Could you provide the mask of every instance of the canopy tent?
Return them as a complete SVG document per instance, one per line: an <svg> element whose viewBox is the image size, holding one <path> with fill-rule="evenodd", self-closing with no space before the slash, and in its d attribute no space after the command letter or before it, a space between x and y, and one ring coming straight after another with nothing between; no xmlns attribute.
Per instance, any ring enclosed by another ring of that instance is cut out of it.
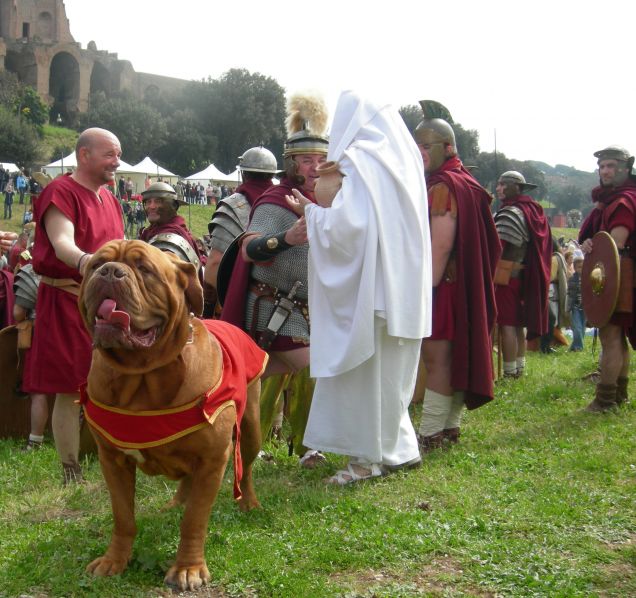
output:
<svg viewBox="0 0 636 598"><path fill-rule="evenodd" d="M20 172L21 169L14 163L6 162L0 162L0 168L4 168L2 169L7 170L11 173Z"/></svg>
<svg viewBox="0 0 636 598"><path fill-rule="evenodd" d="M194 182L200 184L206 184L210 181L213 181L217 183L240 183L240 177L235 173L230 175L226 175L215 167L214 164L209 164L204 170L186 177L186 181Z"/></svg>
<svg viewBox="0 0 636 598"><path fill-rule="evenodd" d="M140 162L132 167L138 172L143 173L153 178L157 178L161 177L164 180L169 179L171 183L176 183L179 177L179 176L167 170L154 162L151 158L147 156Z"/></svg>
<svg viewBox="0 0 636 598"><path fill-rule="evenodd" d="M49 174L54 178L60 174L61 174L63 169L76 168L77 166L75 151L72 152L72 153L43 167L47 172ZM137 173L138 171L132 166L126 162L120 159L120 165L118 169L118 173Z"/></svg>

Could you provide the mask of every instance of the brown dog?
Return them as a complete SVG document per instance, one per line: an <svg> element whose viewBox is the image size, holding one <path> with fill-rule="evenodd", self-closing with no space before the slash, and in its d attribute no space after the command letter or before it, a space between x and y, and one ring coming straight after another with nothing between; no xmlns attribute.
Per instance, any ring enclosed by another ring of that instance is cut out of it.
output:
<svg viewBox="0 0 636 598"><path fill-rule="evenodd" d="M260 448L259 402L260 378L268 357L240 330L222 322L200 321L190 313L202 313L203 293L193 266L140 241L113 241L103 246L89 261L78 302L85 324L93 338L94 350L87 391L83 398L86 416L97 441L101 468L110 493L114 520L111 542L105 554L88 565L87 570L98 576L118 574L125 569L130 558L136 530L134 514L135 476L137 466L149 475L161 474L181 482L171 504L185 504L177 558L164 579L181 590L197 588L211 579L203 555L209 515L232 451L234 430L241 452L235 450L235 493L243 512L259 506L252 483L251 466ZM207 402L203 408L203 397L209 397L219 407L213 413ZM243 462L244 471L239 486L237 482Z"/></svg>

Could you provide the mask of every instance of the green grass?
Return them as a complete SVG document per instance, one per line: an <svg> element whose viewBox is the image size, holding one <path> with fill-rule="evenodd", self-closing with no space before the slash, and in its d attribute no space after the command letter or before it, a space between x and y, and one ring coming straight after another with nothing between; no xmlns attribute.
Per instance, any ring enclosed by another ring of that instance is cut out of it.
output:
<svg viewBox="0 0 636 598"><path fill-rule="evenodd" d="M594 368L595 359L589 350L578 354L561 351L553 357L530 353L526 378L498 383L495 402L465 415L460 446L427 457L421 469L348 488L326 488L320 480L345 462L341 457L330 456L328 466L312 471L301 470L283 446L266 444L275 460L256 463L255 479L262 509L241 515L231 496L231 475L227 475L209 523L206 553L215 588L204 596L357 597L463 596L636 596L636 499L635 401L616 414L596 415L580 411L592 397L593 386L580 377ZM180 511L160 511L175 487L161 478L138 477L137 518L139 533L129 568L122 576L97 580L83 573L86 564L105 550L111 527L110 502L96 461L84 463L88 484L64 489L60 485L60 468L52 445L36 453L20 453L18 441L1 441L0 446L0 596L168 596L161 582L177 545ZM417 422L419 407L412 412Z"/></svg>

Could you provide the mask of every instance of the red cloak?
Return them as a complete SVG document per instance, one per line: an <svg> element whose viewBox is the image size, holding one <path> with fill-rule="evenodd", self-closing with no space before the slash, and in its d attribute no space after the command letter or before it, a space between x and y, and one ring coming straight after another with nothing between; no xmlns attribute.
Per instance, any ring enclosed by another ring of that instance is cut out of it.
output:
<svg viewBox="0 0 636 598"><path fill-rule="evenodd" d="M0 329L15 323L13 315L13 308L15 300L13 288L14 274L7 270L0 270Z"/></svg>
<svg viewBox="0 0 636 598"><path fill-rule="evenodd" d="M524 307L523 322L527 329L527 339L531 340L544 334L548 331L548 297L552 252L552 239L550 227L540 204L529 196L521 195L503 201L503 206L515 206L523 211L530 234L530 241L527 249L525 269L523 271L523 295Z"/></svg>
<svg viewBox="0 0 636 598"><path fill-rule="evenodd" d="M468 409L476 408L493 399L492 358L491 335L496 318L496 305L492 280L502 250L490 208L491 197L463 166L458 157L447 160L438 171L426 178L428 187L441 183L445 184L456 198L458 214L454 252L457 270L455 322L455 333L452 345L452 375L451 384L454 389L464 391L464 400Z"/></svg>

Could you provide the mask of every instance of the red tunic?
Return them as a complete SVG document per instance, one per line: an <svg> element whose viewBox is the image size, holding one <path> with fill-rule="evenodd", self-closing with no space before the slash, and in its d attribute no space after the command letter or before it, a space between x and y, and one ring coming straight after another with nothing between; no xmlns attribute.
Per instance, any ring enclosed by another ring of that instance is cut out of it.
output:
<svg viewBox="0 0 636 598"><path fill-rule="evenodd" d="M463 166L458 158L451 158L436 172L426 179L429 188L440 183L446 185L457 201L457 228L453 252L456 265L456 282L439 286L434 299L434 307L442 301L452 308L452 359L453 363L451 385L453 389L464 391L465 405L471 410L493 399L491 332L495 323L496 311L493 283L494 271L502 251L490 209L490 196Z"/></svg>
<svg viewBox="0 0 636 598"><path fill-rule="evenodd" d="M86 382L92 355L91 340L82 322L77 305L77 297L63 290L41 283L39 287L36 306L38 325L34 332L31 349L27 353L25 360L23 387L24 392L53 393L76 393L81 385ZM99 190L100 201L95 194L67 175L51 182L43 191L35 204L36 234L33 252L33 267L37 273L54 278L71 278L80 283L81 277L77 269L69 267L57 258L47 235L43 220L46 211L50 205L55 205L74 225L74 239L77 246L86 252L93 253L108 241L123 238L124 234L121 212L116 198L104 187Z"/></svg>

